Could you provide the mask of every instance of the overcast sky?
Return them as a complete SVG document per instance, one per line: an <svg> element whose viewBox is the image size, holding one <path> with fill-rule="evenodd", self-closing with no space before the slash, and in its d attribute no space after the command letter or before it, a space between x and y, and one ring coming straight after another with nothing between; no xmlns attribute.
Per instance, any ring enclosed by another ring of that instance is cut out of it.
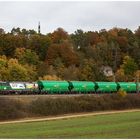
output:
<svg viewBox="0 0 140 140"><path fill-rule="evenodd" d="M87 30L94 31L98 31L102 29L110 29L114 27L128 28L132 30L133 31L137 29L140 24L140 1L133 2L129 1L121 2L123 1L114 2L116 1L111 1L107 2L103 1L95 2L97 1L88 1L90 2L82 1L73 2L75 1L68 2L64 1L63 2L53 1L54 2L48 1L44 1L40 2L34 1L26 2L28 1L20 2L4 2L0 1L0 27L4 29L7 32L11 31L12 27L17 27L29 29L33 29L37 31L38 22L40 21L41 25L41 33L45 34L53 31L60 27L64 28L68 33L72 33L78 29L82 29L85 31L89 31Z"/></svg>

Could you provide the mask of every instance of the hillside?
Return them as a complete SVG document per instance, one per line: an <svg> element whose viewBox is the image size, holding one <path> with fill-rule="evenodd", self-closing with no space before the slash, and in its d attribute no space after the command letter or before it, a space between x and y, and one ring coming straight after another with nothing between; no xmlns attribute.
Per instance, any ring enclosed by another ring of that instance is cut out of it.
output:
<svg viewBox="0 0 140 140"><path fill-rule="evenodd" d="M109 29L111 30L102 29L99 31L90 31L84 32L83 30L79 29L72 34L67 33L64 29L60 28L51 33L43 34L38 34L35 30L30 30L17 28L13 28L10 33L6 33L1 27L0 32L0 79L4 81L10 80L11 81L35 81L39 79L64 80L81 80L104 81L112 81L115 73L116 81L135 81L139 75L140 63L140 27L133 32L129 29L115 28ZM110 75L105 74L107 67L112 71Z"/></svg>

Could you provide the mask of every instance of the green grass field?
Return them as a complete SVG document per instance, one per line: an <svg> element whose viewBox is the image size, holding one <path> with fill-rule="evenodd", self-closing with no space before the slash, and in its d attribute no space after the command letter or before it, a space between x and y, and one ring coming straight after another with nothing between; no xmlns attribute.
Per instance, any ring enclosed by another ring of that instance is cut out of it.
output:
<svg viewBox="0 0 140 140"><path fill-rule="evenodd" d="M51 121L35 122L27 123L7 124L1 124L0 127L0 138L52 138L140 138L140 112L133 112L129 113L125 113L108 115L91 116L76 118L60 120Z"/></svg>

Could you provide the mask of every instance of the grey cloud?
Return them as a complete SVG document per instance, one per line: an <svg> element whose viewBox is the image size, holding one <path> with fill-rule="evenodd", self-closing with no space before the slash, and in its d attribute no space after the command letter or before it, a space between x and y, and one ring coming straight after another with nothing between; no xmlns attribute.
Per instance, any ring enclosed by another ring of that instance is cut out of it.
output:
<svg viewBox="0 0 140 140"><path fill-rule="evenodd" d="M140 22L139 11L140 7L140 3L139 1L135 2L129 1L124 2L120 1L117 2L113 1L108 2L104 2L98 1L100 2L92 1L88 2L84 1L80 2L57 2L55 1L51 2L49 1L35 2L31 1L33 2L0 2L0 10L1 8L0 17L0 26L6 30L6 31L10 31L13 27L17 27L37 30L37 25L39 20L41 23L41 31L42 33L46 33L54 31L56 28L61 27L65 29L66 31L70 32L74 32L75 30L80 28L86 31L89 30L99 30L104 29L102 28L109 29L115 27L129 28L132 30L134 30L139 26Z"/></svg>

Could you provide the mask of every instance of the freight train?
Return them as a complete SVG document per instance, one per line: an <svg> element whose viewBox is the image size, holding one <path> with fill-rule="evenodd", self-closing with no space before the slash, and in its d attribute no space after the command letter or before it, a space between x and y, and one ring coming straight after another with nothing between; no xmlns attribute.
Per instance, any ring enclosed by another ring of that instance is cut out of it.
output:
<svg viewBox="0 0 140 140"><path fill-rule="evenodd" d="M115 93L119 90L121 89L127 92L128 93L138 93L138 92L140 89L140 83L130 82L101 82L83 81L46 81L40 80L42 81L32 82L0 82L0 94L82 94L80 93L85 94L91 93L91 94L110 93Z"/></svg>

